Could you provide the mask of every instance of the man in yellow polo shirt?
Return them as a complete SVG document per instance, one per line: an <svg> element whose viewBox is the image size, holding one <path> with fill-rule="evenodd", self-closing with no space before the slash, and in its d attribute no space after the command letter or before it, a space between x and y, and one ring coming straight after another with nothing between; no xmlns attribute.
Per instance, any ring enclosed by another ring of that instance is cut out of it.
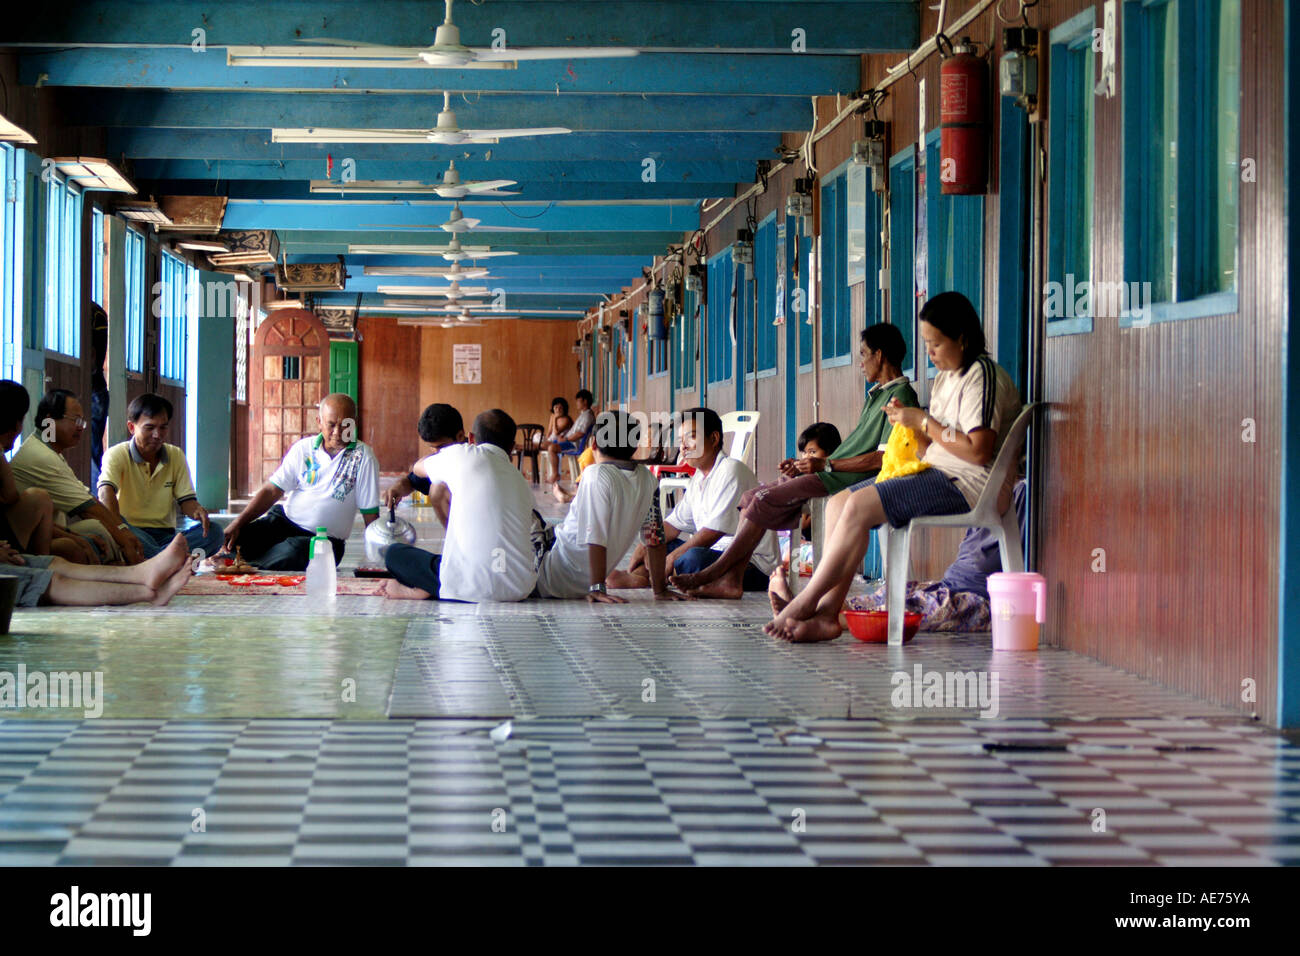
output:
<svg viewBox="0 0 1300 956"><path fill-rule="evenodd" d="M177 509L191 520L181 529L190 551L201 550L208 556L215 554L222 544L224 529L212 521L197 500L186 459L180 448L165 442L173 410L172 404L162 396L146 393L133 400L127 409L127 428L132 438L110 448L105 454L99 479L98 494L103 505L121 517L143 546L145 557L151 557L166 548L177 533L176 514Z"/></svg>

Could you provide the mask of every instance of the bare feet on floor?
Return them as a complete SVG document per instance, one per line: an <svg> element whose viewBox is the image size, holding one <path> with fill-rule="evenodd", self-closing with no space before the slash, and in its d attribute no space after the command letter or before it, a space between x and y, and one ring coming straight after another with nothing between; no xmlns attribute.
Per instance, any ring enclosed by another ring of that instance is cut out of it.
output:
<svg viewBox="0 0 1300 956"><path fill-rule="evenodd" d="M639 575L623 570L616 570L609 573L606 580L608 589L636 589L650 586L648 575Z"/></svg>
<svg viewBox="0 0 1300 956"><path fill-rule="evenodd" d="M189 566L189 554L187 544L183 535L178 533L164 550L141 564L139 568L143 573L142 583L154 590L162 590L168 581L182 565Z"/></svg>
<svg viewBox="0 0 1300 956"><path fill-rule="evenodd" d="M683 582L682 578L695 577L697 575L688 575L678 576L674 575L670 580L672 584L694 598L741 600L744 594L743 583L728 575L714 581L691 587Z"/></svg>
<svg viewBox="0 0 1300 956"><path fill-rule="evenodd" d="M567 503L572 501L575 495L565 491L558 481L552 485L552 494L555 499L561 503Z"/></svg>
<svg viewBox="0 0 1300 956"><path fill-rule="evenodd" d="M430 593L424 590L407 586L394 579L389 579L384 582L380 592L384 597L392 599L424 600L431 597Z"/></svg>
<svg viewBox="0 0 1300 956"><path fill-rule="evenodd" d="M833 640L839 636L842 631L838 613L832 614L819 614L809 619L795 622L778 635L783 639L798 643L813 643Z"/></svg>
<svg viewBox="0 0 1300 956"><path fill-rule="evenodd" d="M193 574L192 564L187 559L182 561L180 565L156 590L156 594L152 602L156 606L164 606L176 595ZM185 539L181 538L183 545Z"/></svg>
<svg viewBox="0 0 1300 956"><path fill-rule="evenodd" d="M785 578L781 577L773 577L769 584L768 595L774 617L779 616L793 599L793 595Z"/></svg>

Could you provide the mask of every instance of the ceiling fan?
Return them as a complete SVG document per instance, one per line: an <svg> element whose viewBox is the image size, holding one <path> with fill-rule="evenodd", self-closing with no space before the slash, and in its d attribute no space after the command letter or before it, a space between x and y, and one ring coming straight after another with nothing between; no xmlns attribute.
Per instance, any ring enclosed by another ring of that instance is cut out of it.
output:
<svg viewBox="0 0 1300 956"><path fill-rule="evenodd" d="M313 67L507 69L515 67L519 60L572 59L627 57L638 55L637 49L622 47L562 47L474 48L461 45L459 28L452 23L452 0L446 0L445 21L436 31L434 45L427 47L405 47L326 39L319 39L295 46L232 46L227 48L227 65L232 66L278 66Z"/></svg>
<svg viewBox="0 0 1300 956"><path fill-rule="evenodd" d="M488 287L461 287L458 281L452 280L451 285L439 287L425 286L378 285L377 293L388 295L425 296L444 297L453 303L461 299L485 298L489 295Z"/></svg>
<svg viewBox="0 0 1300 956"><path fill-rule="evenodd" d="M363 275L402 277L439 277L446 278L454 282L460 279L470 280L488 278L490 273L486 267L464 267L458 259L450 267L436 266L363 266Z"/></svg>
<svg viewBox="0 0 1300 956"><path fill-rule="evenodd" d="M494 144L502 138L563 134L571 133L570 129L563 127L509 128L495 129L463 129L459 127L455 112L451 108L451 91L444 91L444 108L438 114L435 126L430 129L379 129L314 127L300 128L272 128L272 143L386 143L406 144L427 142L444 145L479 144Z"/></svg>
<svg viewBox="0 0 1300 956"><path fill-rule="evenodd" d="M493 250L486 246L462 246L459 235L453 235L451 242L446 246L438 246L426 244L412 245L369 245L365 244L349 245L347 251L349 255L421 255L428 256L441 255L446 261L453 262L479 258L518 255L514 250Z"/></svg>
<svg viewBox="0 0 1300 956"><path fill-rule="evenodd" d="M495 197L520 195L518 191L511 192L501 191L503 187L516 185L517 181L507 179L474 181L461 181L459 173L452 160L444 176L442 184L434 186L434 191L443 199L460 199L470 195Z"/></svg>

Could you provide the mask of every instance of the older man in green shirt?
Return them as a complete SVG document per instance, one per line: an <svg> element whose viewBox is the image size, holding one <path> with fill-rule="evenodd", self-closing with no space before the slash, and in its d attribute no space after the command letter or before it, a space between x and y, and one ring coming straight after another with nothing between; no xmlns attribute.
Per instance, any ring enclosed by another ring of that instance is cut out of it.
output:
<svg viewBox="0 0 1300 956"><path fill-rule="evenodd" d="M786 459L779 466L784 478L749 491L740 500L742 516L733 541L718 560L700 572L671 576L672 584L696 597L740 599L743 595L743 575L752 551L769 530L792 530L798 527L803 507L812 498L832 495L873 477L880 469L890 426L882 410L894 397L905 406L918 407L918 398L900 368L906 357L906 343L896 326L880 323L866 328L861 335L860 367L872 385L857 426L835 451L835 458Z"/></svg>

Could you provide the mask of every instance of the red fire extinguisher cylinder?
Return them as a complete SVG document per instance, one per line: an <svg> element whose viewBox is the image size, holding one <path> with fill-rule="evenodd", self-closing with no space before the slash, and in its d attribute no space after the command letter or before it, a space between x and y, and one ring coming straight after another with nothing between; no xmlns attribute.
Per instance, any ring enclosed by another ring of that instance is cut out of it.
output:
<svg viewBox="0 0 1300 956"><path fill-rule="evenodd" d="M940 164L938 172L941 193L948 195L986 194L988 175L988 99L989 73L986 61L975 55L969 40L964 37L953 49L953 54L943 60L940 70L940 103L941 125Z"/></svg>

